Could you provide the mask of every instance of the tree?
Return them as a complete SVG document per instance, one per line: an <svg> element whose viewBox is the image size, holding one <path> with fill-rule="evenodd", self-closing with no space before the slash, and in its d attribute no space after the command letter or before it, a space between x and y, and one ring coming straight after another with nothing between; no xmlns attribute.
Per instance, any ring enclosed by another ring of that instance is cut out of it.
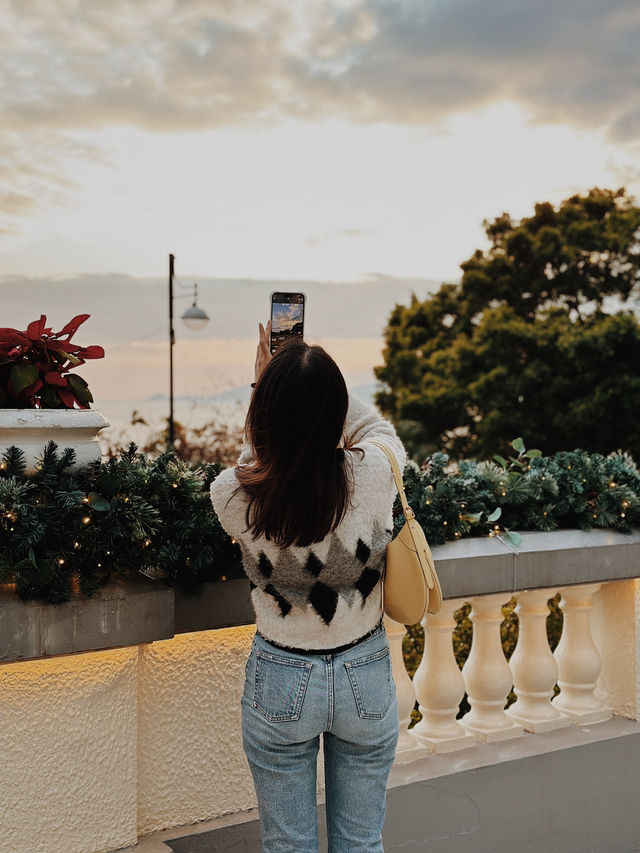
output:
<svg viewBox="0 0 640 853"><path fill-rule="evenodd" d="M624 191L594 189L585 195L575 195L555 207L547 202L535 205L534 215L516 222L506 213L484 225L490 245L486 251L477 250L461 267L463 274L459 284L447 284L421 302L414 295L409 306L395 305L385 330L384 364L375 370L383 386L376 399L382 411L393 419L412 453L421 458L439 448L456 455L486 456L506 450L511 439L519 435L546 453L577 447L605 453L621 447L640 457L640 329L633 310L640 277L640 209Z"/></svg>

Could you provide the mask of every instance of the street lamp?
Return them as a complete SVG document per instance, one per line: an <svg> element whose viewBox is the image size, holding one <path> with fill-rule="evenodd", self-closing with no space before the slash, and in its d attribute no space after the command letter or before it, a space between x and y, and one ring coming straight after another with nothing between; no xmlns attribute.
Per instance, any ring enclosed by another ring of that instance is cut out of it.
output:
<svg viewBox="0 0 640 853"><path fill-rule="evenodd" d="M193 330L200 330L206 325L209 320L209 318L205 310L197 306L198 282L194 283L194 300L192 305L186 310L182 316L182 319L187 327Z"/></svg>
<svg viewBox="0 0 640 853"><path fill-rule="evenodd" d="M173 321L174 286L174 267L175 255L169 254L169 330L170 360L169 399L170 403L168 425L168 447L173 448L175 436L174 417L174 370L173 353L175 341ZM209 319L205 311L197 306L197 283L194 283L194 302L182 315L182 319L187 327L196 330L203 329Z"/></svg>

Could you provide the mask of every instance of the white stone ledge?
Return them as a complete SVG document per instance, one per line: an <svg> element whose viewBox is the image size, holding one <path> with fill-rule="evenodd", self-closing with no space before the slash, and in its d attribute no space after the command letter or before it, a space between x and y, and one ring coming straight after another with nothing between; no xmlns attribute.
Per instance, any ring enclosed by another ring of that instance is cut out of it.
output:
<svg viewBox="0 0 640 853"><path fill-rule="evenodd" d="M560 530L549 532L531 532L522 534L522 541L517 550L508 546L497 538L469 538L434 547L433 553L445 598L461 598L487 594L548 587L562 587L578 584L634 578L640 576L640 531L624 534L609 530Z"/></svg>
<svg viewBox="0 0 640 853"><path fill-rule="evenodd" d="M175 634L249 624L253 621L248 581L244 579L205 584L201 596L190 597L140 575L136 580L114 580L90 599L78 595L68 602L56 605L32 601L23 603L9 587L0 587L0 662L5 662L130 645L170 638ZM517 552L495 537L469 538L434 547L433 552L445 598L470 598L474 596L538 588L557 587L640 577L640 530L627 535L608 530L594 531L563 530L551 532L524 533Z"/></svg>

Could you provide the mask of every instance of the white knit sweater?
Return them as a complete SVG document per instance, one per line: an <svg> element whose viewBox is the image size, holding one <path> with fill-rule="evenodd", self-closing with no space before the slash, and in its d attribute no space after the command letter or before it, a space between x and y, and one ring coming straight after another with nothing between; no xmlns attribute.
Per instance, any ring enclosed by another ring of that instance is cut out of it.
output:
<svg viewBox="0 0 640 853"><path fill-rule="evenodd" d="M224 529L240 544L244 569L251 583L257 628L266 639L280 645L304 649L332 649L349 643L367 634L381 618L381 578L384 567L386 547L392 535L392 511L396 490L389 462L381 449L369 442L374 439L381 441L394 453L402 471L406 460L404 449L391 424L351 395L344 431L345 444L361 447L365 454L349 453L353 474L350 506L338 527L323 540L308 547L280 547L261 536L255 540L246 528L246 497L239 487L234 468L223 471L211 485L211 497L215 511ZM238 464L245 464L252 458L246 442Z"/></svg>

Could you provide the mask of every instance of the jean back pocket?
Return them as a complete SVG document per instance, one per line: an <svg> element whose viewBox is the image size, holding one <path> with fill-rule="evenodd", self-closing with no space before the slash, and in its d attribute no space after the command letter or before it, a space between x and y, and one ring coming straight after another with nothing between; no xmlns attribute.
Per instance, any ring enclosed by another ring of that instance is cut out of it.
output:
<svg viewBox="0 0 640 853"><path fill-rule="evenodd" d="M357 660L349 661L344 663L352 688L359 717L363 719L383 719L391 703L394 689L389 647L380 651Z"/></svg>
<svg viewBox="0 0 640 853"><path fill-rule="evenodd" d="M270 722L293 721L299 719L312 667L312 662L271 654L258 648L256 652L255 685L253 707Z"/></svg>

